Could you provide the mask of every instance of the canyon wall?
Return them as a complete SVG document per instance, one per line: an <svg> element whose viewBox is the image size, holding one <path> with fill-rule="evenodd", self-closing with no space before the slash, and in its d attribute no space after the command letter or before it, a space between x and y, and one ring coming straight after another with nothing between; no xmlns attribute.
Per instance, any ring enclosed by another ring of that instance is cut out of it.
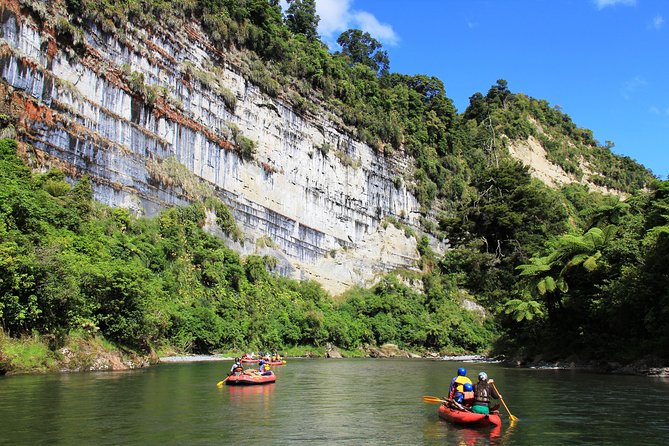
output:
<svg viewBox="0 0 669 446"><path fill-rule="evenodd" d="M354 138L325 109L298 115L286 101L263 94L257 86L243 77L233 55L216 51L196 25L177 31L148 31L130 27L121 36L104 32L92 24L80 34L64 32L15 0L7 0L0 7L0 113L14 119L26 157L37 169L60 167L72 180L88 173L93 180L95 198L106 205L129 208L136 214L152 215L169 206L184 205L197 198L185 185L185 178L166 178L161 167L174 160L228 205L244 234L243 243L227 240L243 254L268 254L279 258L279 272L298 279L316 279L335 295L356 284L369 285L382 273L400 267L413 267L418 257L415 238L384 220L391 216L405 227L418 227L418 203L401 178L410 172L410 160L401 156L385 157ZM251 141L256 151L251 157L242 155L240 140Z"/></svg>

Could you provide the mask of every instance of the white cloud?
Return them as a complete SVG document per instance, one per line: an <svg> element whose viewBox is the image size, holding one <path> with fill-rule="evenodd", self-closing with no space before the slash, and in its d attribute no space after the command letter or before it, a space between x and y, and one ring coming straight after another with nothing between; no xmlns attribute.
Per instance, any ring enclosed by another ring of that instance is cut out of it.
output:
<svg viewBox="0 0 669 446"><path fill-rule="evenodd" d="M635 6L637 2L636 0L594 0L595 3L598 9L603 9L610 6L622 5L631 6Z"/></svg>
<svg viewBox="0 0 669 446"><path fill-rule="evenodd" d="M658 14L652 19L652 20L649 26L649 28L659 30L663 25L664 20L662 16Z"/></svg>
<svg viewBox="0 0 669 446"><path fill-rule="evenodd" d="M369 33L373 37L385 44L392 46L396 45L399 40L391 25L381 23L370 13L362 11L356 12L353 13L353 23L357 23L359 28L360 29Z"/></svg>
<svg viewBox="0 0 669 446"><path fill-rule="evenodd" d="M649 112L654 115L661 116L669 116L669 107L662 109L656 105L652 105L649 109Z"/></svg>
<svg viewBox="0 0 669 446"><path fill-rule="evenodd" d="M324 41L330 45L336 45L336 40L341 33L349 29L359 29L368 33L383 44L392 46L398 44L399 38L393 29L391 25L382 23L371 13L364 11L358 11L351 9L352 4L352 0L316 0L316 9L320 19L318 28L318 32L322 39Z"/></svg>
<svg viewBox="0 0 669 446"><path fill-rule="evenodd" d="M621 89L621 95L624 99L628 100L632 98L636 93L636 92L640 90L648 84L646 80L639 76L637 76L632 79L624 83Z"/></svg>
<svg viewBox="0 0 669 446"><path fill-rule="evenodd" d="M349 9L351 0L316 0L316 11L320 18L318 29L319 34L326 39L331 39L335 33L340 33L348 29L348 24L350 20L350 16Z"/></svg>

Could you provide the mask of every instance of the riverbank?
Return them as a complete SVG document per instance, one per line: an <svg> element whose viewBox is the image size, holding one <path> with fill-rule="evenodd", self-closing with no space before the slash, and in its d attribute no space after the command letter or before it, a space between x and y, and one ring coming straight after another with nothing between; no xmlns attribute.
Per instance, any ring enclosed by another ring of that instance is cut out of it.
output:
<svg viewBox="0 0 669 446"><path fill-rule="evenodd" d="M10 338L0 331L0 375L128 370L146 367L160 363L199 362L210 361L231 361L242 353L238 351L221 352L210 355L190 355L172 348L168 348L158 352L143 354L119 348L99 336L84 332L70 334L64 341L64 346L54 349L49 348L49 339L36 336L19 339ZM493 358L482 355L444 355L434 352L413 352L401 349L396 344L385 344L381 346L366 346L352 350L344 350L329 344L321 347L305 346L296 346L281 350L280 354L286 358L407 358L465 362L486 362L500 363L507 367L546 369L586 370L598 373L641 375L655 377L669 378L669 367L658 358L646 357L626 365L610 361L583 361L576 359L557 361L526 361L515 359Z"/></svg>
<svg viewBox="0 0 669 446"><path fill-rule="evenodd" d="M128 350L120 349L103 338L84 332L72 333L64 339L61 346L52 349L49 343L54 340L44 337L36 336L26 337L19 339L12 338L0 331L0 375L30 374L68 372L126 370L146 367L158 363L159 359L155 353L143 354Z"/></svg>
<svg viewBox="0 0 669 446"><path fill-rule="evenodd" d="M649 356L638 359L628 364L624 364L614 361L570 359L551 361L541 361L504 360L500 362L507 367L512 367L536 369L569 370L573 370L590 371L595 373L648 376L652 377L669 378L669 366L659 358Z"/></svg>

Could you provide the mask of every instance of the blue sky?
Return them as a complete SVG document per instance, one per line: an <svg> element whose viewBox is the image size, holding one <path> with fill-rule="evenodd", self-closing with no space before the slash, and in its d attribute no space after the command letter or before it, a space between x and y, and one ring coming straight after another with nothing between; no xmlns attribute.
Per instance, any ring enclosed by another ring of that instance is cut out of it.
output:
<svg viewBox="0 0 669 446"><path fill-rule="evenodd" d="M316 0L321 39L335 48L338 35L349 28L363 29L380 41L389 55L391 71L406 74L424 74L438 77L444 82L447 96L453 100L459 112L465 111L470 96L477 92L485 93L499 79L505 79L511 91L546 100L570 116L577 126L591 129L599 142L615 142L614 152L631 158L647 167L661 179L669 179L669 22L669 0L342 0Z"/></svg>

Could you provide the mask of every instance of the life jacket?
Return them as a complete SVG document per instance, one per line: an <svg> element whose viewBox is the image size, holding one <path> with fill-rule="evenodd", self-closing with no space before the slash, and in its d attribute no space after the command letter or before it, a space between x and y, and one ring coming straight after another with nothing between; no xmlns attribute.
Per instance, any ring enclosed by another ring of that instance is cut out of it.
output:
<svg viewBox="0 0 669 446"><path fill-rule="evenodd" d="M459 392L463 392L464 390L464 384L467 383L472 384L470 379L468 377L459 375L455 378L454 379L452 384L454 388L454 391Z"/></svg>
<svg viewBox="0 0 669 446"><path fill-rule="evenodd" d="M471 392L463 392L463 400L465 404L472 402L474 400L475 396L473 391L469 391Z"/></svg>
<svg viewBox="0 0 669 446"><path fill-rule="evenodd" d="M479 405L488 406L490 400L489 385L486 383L480 382L475 385L474 390L475 395L474 396L474 404Z"/></svg>

